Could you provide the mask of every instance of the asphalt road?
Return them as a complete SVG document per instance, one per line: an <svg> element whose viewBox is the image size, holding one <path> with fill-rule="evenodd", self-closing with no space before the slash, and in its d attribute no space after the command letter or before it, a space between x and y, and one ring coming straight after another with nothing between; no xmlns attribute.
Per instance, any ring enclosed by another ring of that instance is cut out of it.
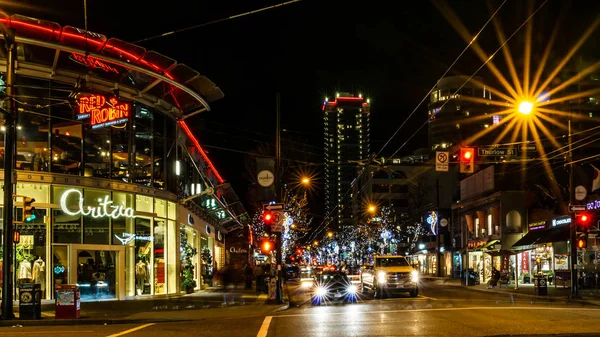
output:
<svg viewBox="0 0 600 337"><path fill-rule="evenodd" d="M494 336L508 335L539 336L551 335L555 336L600 335L600 307L558 301L554 302L535 300L530 298L468 290L459 287L439 286L424 286L416 299L401 295L379 300L366 295L358 304L314 306L304 304L266 316L261 314L230 318L204 319L181 322L176 322L97 326L13 327L0 328L0 336L74 336L83 335L87 337L104 336L166 336L233 336L237 337L310 336Z"/></svg>

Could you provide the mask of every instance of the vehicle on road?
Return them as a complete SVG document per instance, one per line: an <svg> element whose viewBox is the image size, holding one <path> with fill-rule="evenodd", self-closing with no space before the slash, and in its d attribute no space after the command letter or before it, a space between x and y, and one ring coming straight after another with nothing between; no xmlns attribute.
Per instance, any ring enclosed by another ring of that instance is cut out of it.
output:
<svg viewBox="0 0 600 337"><path fill-rule="evenodd" d="M334 302L353 303L357 301L358 291L358 287L352 284L348 277L344 272L334 271L326 271L318 275L316 279L311 298L311 304L315 305L319 305L330 302Z"/></svg>
<svg viewBox="0 0 600 337"><path fill-rule="evenodd" d="M361 275L361 283L363 294L368 290L374 291L375 297L380 298L385 294L395 292L407 292L412 297L418 296L419 286L418 288L419 275L418 271L413 269L406 258L402 256L375 256L373 265L364 269Z"/></svg>

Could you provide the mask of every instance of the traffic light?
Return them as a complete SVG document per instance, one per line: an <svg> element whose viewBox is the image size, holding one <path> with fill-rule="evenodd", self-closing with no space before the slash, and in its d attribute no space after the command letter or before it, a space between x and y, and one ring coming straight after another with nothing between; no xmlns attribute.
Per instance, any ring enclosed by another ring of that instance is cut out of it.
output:
<svg viewBox="0 0 600 337"><path fill-rule="evenodd" d="M460 149L460 173L474 173L474 159L475 157L474 148L469 147L465 147Z"/></svg>
<svg viewBox="0 0 600 337"><path fill-rule="evenodd" d="M592 222L592 218L590 214L586 213L579 213L575 215L575 221L577 226L577 230L580 232L587 232L591 227Z"/></svg>
<svg viewBox="0 0 600 337"><path fill-rule="evenodd" d="M576 244L578 249L582 249L587 248L587 245L588 237L587 233L582 233L584 234L580 234L577 238Z"/></svg>
<svg viewBox="0 0 600 337"><path fill-rule="evenodd" d="M23 211L23 215L22 217L24 222L30 222L36 219L35 211L35 207L33 207L33 203L36 202L34 198L27 197L23 197L23 204L24 202Z"/></svg>
<svg viewBox="0 0 600 337"><path fill-rule="evenodd" d="M270 226L273 224L274 220L274 216L273 212L269 211L264 211L263 214L263 221L265 225Z"/></svg>
<svg viewBox="0 0 600 337"><path fill-rule="evenodd" d="M261 241L260 246L261 252L263 255L267 255L271 253L271 252L275 247L275 245L273 241L266 239Z"/></svg>

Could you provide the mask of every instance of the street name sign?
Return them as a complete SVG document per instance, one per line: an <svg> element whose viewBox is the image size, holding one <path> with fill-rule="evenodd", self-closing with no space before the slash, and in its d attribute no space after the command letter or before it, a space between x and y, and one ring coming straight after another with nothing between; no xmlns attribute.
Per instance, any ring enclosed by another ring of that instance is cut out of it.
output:
<svg viewBox="0 0 600 337"><path fill-rule="evenodd" d="M481 156L513 156L517 154L517 152L516 148L478 148L478 155Z"/></svg>

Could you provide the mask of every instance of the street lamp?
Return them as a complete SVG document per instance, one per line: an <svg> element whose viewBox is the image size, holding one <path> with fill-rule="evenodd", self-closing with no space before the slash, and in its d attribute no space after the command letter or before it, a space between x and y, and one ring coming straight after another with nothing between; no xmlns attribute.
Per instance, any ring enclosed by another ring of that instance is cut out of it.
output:
<svg viewBox="0 0 600 337"><path fill-rule="evenodd" d="M313 244L314 246L318 246L318 241L314 241Z"/></svg>
<svg viewBox="0 0 600 337"><path fill-rule="evenodd" d="M530 115L533 109L533 103L532 103L529 101L523 101L519 104L518 111L518 112L524 115Z"/></svg>
<svg viewBox="0 0 600 337"><path fill-rule="evenodd" d="M329 238L332 238L334 234L332 233L334 232L328 232L328 234L327 234Z"/></svg>
<svg viewBox="0 0 600 337"><path fill-rule="evenodd" d="M306 186L308 186L310 183L310 178L308 177L304 177L301 179L301 183Z"/></svg>
<svg viewBox="0 0 600 337"><path fill-rule="evenodd" d="M371 213L375 213L377 209L377 207L375 205L371 204L368 207L368 212Z"/></svg>

